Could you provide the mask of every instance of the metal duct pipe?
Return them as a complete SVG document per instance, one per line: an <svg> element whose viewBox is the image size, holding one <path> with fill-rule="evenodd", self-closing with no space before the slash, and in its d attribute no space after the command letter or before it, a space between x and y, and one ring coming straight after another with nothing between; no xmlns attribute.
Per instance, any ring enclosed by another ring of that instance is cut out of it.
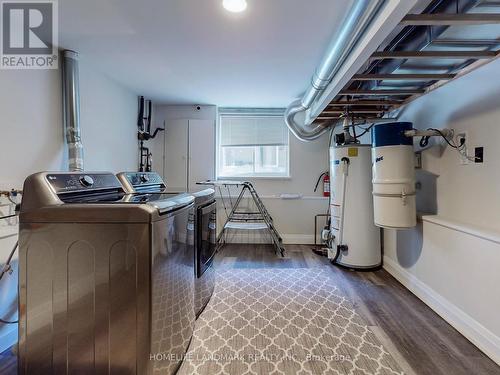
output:
<svg viewBox="0 0 500 375"><path fill-rule="evenodd" d="M356 0L353 3L344 21L340 32L333 37L329 47L315 73L310 86L305 93L302 99L296 100L289 105L285 112L285 121L291 132L299 139L305 141L311 141L316 139L325 133L333 123L326 121L310 124L306 124L304 120L298 121L295 119L296 115L309 109L314 101L326 88L340 68L347 57L351 52L382 4L386 1L382 0Z"/></svg>
<svg viewBox="0 0 500 375"><path fill-rule="evenodd" d="M65 138L68 151L68 166L70 171L84 171L83 146L81 139L80 120L79 66L78 61L79 60L78 53L70 50L64 50L62 53L62 78L63 100L63 115Z"/></svg>

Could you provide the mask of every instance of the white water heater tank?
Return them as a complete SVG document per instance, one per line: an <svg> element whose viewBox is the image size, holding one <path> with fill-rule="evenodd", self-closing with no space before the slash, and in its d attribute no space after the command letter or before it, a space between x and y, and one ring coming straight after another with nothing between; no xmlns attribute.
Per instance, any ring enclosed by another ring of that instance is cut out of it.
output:
<svg viewBox="0 0 500 375"><path fill-rule="evenodd" d="M373 194L374 220L376 225L381 227L401 229L414 227L416 223L415 160L413 145L413 138L405 136L405 131L413 129L412 122L396 122L392 123L377 124L372 129Z"/></svg>
<svg viewBox="0 0 500 375"><path fill-rule="evenodd" d="M330 147L330 154L331 200L330 204L331 224L331 232L335 237L329 253L329 258L333 258L339 246L341 249L336 263L343 266L356 269L368 269L377 267L381 265L380 229L374 225L371 172L371 149L370 145L351 144L353 145Z"/></svg>

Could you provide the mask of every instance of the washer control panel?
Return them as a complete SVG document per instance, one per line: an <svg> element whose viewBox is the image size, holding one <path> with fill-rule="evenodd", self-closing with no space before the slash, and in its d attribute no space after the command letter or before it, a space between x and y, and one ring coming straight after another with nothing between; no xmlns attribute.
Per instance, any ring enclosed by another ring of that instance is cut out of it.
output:
<svg viewBox="0 0 500 375"><path fill-rule="evenodd" d="M126 182L128 182L123 185L129 185L136 192L161 192L165 190L166 186L163 180L159 174L155 172L127 172L119 174L119 178L123 181L123 177L125 177Z"/></svg>
<svg viewBox="0 0 500 375"><path fill-rule="evenodd" d="M86 173L82 172L68 173L51 173L47 174L46 179L56 193L57 194L72 192L93 190L116 189L121 189L122 187L116 176L110 173Z"/></svg>
<svg viewBox="0 0 500 375"><path fill-rule="evenodd" d="M126 174L126 178L130 183L134 187L142 185L165 184L162 179L157 172L131 172Z"/></svg>

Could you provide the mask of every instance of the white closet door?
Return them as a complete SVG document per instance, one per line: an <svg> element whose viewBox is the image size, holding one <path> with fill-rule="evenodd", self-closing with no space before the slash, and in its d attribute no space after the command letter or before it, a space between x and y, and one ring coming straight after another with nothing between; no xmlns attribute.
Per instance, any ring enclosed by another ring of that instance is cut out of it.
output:
<svg viewBox="0 0 500 375"><path fill-rule="evenodd" d="M166 129L165 130L164 177L167 187L167 192L184 192L188 190L188 138L189 120L167 120L165 125Z"/></svg>
<svg viewBox="0 0 500 375"><path fill-rule="evenodd" d="M194 192L206 188L206 186L197 185L196 182L215 178L215 122L212 120L189 120L189 152L188 187L189 192Z"/></svg>

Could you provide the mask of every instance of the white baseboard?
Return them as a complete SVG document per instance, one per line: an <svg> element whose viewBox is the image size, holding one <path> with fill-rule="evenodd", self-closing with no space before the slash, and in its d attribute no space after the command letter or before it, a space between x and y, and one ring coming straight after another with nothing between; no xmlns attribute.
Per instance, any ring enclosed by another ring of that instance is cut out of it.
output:
<svg viewBox="0 0 500 375"><path fill-rule="evenodd" d="M303 244L307 245L310 244L314 244L314 235L304 234L283 234L282 236L284 244Z"/></svg>
<svg viewBox="0 0 500 375"><path fill-rule="evenodd" d="M412 274L403 268L393 260L385 255L384 260L384 269L398 280L402 284L445 320L494 361L500 365L500 338L467 314L462 310L439 294Z"/></svg>

